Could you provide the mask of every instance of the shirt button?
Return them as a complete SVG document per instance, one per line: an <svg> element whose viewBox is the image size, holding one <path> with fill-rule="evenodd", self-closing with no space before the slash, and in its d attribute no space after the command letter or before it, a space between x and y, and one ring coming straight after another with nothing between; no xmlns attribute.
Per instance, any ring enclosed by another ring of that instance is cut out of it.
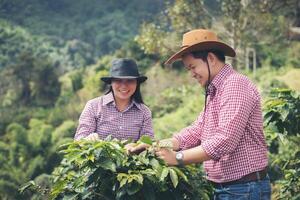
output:
<svg viewBox="0 0 300 200"><path fill-rule="evenodd" d="M122 129L122 126L120 126L119 129Z"/></svg>

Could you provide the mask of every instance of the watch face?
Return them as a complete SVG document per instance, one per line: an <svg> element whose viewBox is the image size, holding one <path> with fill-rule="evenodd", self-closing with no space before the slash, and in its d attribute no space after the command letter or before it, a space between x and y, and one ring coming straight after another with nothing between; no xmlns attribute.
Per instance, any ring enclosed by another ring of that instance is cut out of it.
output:
<svg viewBox="0 0 300 200"><path fill-rule="evenodd" d="M183 154L180 152L179 151L176 155L176 159L181 160L183 159Z"/></svg>

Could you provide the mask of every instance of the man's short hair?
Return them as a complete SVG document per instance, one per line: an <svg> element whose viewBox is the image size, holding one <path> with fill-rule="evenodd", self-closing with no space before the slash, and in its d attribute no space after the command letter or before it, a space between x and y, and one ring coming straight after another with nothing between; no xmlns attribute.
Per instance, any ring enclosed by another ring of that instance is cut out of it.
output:
<svg viewBox="0 0 300 200"><path fill-rule="evenodd" d="M220 61L225 62L226 58L225 60L225 56L223 52L219 50L206 50L204 51L196 51L190 52L194 58L199 58L205 61L207 60L207 57L209 52L214 54Z"/></svg>

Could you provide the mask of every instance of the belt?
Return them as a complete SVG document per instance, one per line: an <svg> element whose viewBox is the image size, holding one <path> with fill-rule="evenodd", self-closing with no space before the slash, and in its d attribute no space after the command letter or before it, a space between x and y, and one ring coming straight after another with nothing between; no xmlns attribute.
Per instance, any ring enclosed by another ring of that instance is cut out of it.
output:
<svg viewBox="0 0 300 200"><path fill-rule="evenodd" d="M241 178L237 180L231 181L230 182L218 183L211 181L209 182L215 187L225 187L230 185L237 184L245 183L249 182L262 180L266 177L267 173L267 168L264 169L260 171L254 172L253 172L244 176Z"/></svg>

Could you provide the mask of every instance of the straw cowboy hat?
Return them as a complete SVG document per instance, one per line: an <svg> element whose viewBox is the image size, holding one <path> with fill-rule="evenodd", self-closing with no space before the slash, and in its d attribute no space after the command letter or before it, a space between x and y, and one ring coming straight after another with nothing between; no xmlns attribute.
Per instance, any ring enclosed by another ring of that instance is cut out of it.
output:
<svg viewBox="0 0 300 200"><path fill-rule="evenodd" d="M189 52L205 50L218 50L223 52L225 56L235 57L236 54L234 49L232 48L228 45L220 41L215 33L209 30L203 29L198 29L187 32L183 36L182 45L180 50L176 53L171 56L165 63L166 64L172 64L175 60L179 60L185 54Z"/></svg>
<svg viewBox="0 0 300 200"><path fill-rule="evenodd" d="M116 59L112 61L112 65L110 69L110 75L106 77L101 77L101 80L105 82L106 83L110 84L113 78L124 79L138 79L136 80L140 83L144 82L147 78L146 76L141 76L139 73L138 68L136 63L133 59L123 58L119 58L121 59Z"/></svg>

